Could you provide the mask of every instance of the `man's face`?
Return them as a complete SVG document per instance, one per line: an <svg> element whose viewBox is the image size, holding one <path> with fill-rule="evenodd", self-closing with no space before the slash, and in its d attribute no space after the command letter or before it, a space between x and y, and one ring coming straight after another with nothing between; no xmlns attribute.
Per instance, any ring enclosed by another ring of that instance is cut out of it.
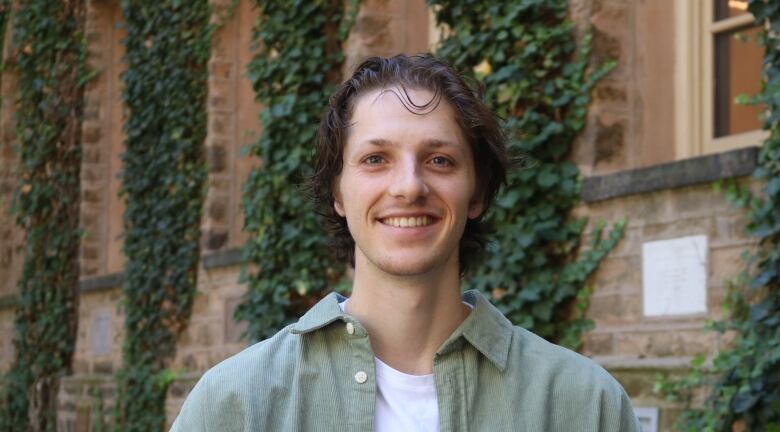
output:
<svg viewBox="0 0 780 432"><path fill-rule="evenodd" d="M471 150L463 137L450 104L443 99L434 110L423 114L410 112L397 96L404 93L397 88L366 92L356 100L346 145L343 152L343 168L334 185L334 206L339 215L345 217L356 246L355 255L356 263L364 262L383 272L394 275L420 275L450 268L458 269L459 244L467 219L479 217L483 206L475 196L475 170ZM407 89L408 96L417 106L427 102L434 96L430 91Z"/></svg>

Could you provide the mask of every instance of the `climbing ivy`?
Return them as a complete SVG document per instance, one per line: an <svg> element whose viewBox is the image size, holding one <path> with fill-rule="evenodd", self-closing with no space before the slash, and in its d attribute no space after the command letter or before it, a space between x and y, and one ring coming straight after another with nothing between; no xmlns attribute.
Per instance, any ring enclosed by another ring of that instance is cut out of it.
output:
<svg viewBox="0 0 780 432"><path fill-rule="evenodd" d="M569 221L569 213L579 200L578 168L565 160L577 135L584 125L591 87L613 66L609 63L588 74L589 39L584 40L579 52L567 16L566 0L512 2L428 1L435 8L438 22L451 28L451 36L444 40L438 52L460 69L471 71L487 88L485 99L504 119L511 139L510 150L527 155L532 162L527 168L510 175L510 183L489 216L497 222L497 242L490 248L486 262L471 275L468 284L489 293L513 321L574 348L579 342L579 334L590 326L582 316L588 300L584 282L622 235L622 222L604 240L601 225L595 228L590 247L575 260L585 220ZM310 173L311 146L320 112L331 89L323 84L338 83L343 57L338 47L349 29L340 2L329 1L284 3L257 1L264 14L256 29L256 39L262 42L249 71L259 101L266 107L261 116L265 131L251 151L263 160L264 167L253 172L244 189L245 227L253 236L245 248L246 259L257 267L247 277L251 288L236 317L248 320L252 338L266 338L307 309L329 288L338 288L345 268L329 254L325 234L310 203L294 186Z"/></svg>
<svg viewBox="0 0 780 432"><path fill-rule="evenodd" d="M479 289L487 293L510 320L546 338L574 348L579 345L580 333L590 327L581 315L589 297L583 288L588 277L622 236L624 224L619 222L604 239L602 235L603 225L596 226L588 249L578 253L586 220L571 220L570 213L579 202L580 178L577 166L567 160L577 136L585 124L591 89L615 64L611 61L589 72L590 37L585 37L578 47L573 34L573 24L567 17L569 3L565 0L526 0L507 2L444 0L429 0L428 4L434 7L437 23L451 30L436 52L461 70L468 71L485 86L484 101L502 117L509 138L508 151L524 158L524 167L509 174L507 187L502 190L488 216L496 225L495 242L489 245L485 259L465 281L467 287Z"/></svg>
<svg viewBox="0 0 780 432"><path fill-rule="evenodd" d="M188 322L195 292L199 255L200 221L207 175L203 154L207 125L208 62L214 25L210 23L211 9L207 0L122 0L121 5L127 30L123 97L126 105L126 117L124 125L126 150L123 154L122 192L126 205L124 216L124 253L127 258L122 289L125 326L122 369L118 373L119 383L116 431L160 431L165 425L165 394L173 376L166 366L175 354L176 337Z"/></svg>
<svg viewBox="0 0 780 432"><path fill-rule="evenodd" d="M70 372L76 337L78 296L79 205L81 150L80 139L85 72L85 46L83 32L85 21L85 2L80 0L64 2L45 0L27 0L19 3L10 22L13 36L9 63L18 76L15 123L18 148L17 188L12 208L18 226L25 232L23 269L18 283L19 295L15 310L15 360L5 378L6 385L0 397L0 431L55 431L59 379ZM11 10L7 0L0 3L4 29Z"/></svg>
<svg viewBox="0 0 780 432"><path fill-rule="evenodd" d="M258 100L264 108L260 115L263 129L260 139L251 146L251 153L262 160L262 168L254 170L245 183L243 201L245 216L245 230L252 235L244 249L245 259L255 268L243 270L250 289L237 311L237 318L249 321L249 336L258 340L269 336L304 312L326 292L341 280L345 267L331 256L324 230L313 206L298 187L311 172L313 143L322 110L335 84L340 82L344 56L340 47L349 32L358 1L352 0L346 5L342 0L295 0L282 2L271 0L257 0L256 5L262 13L253 33L258 50L249 67L249 74Z"/></svg>
<svg viewBox="0 0 780 432"><path fill-rule="evenodd" d="M761 148L753 178L763 184L761 194L755 197L743 188L730 186L728 192L731 199L748 210L748 231L761 242L756 254L746 254L745 270L734 282L723 305L729 317L711 324L711 330L731 335L734 339L730 347L718 353L709 365L702 356L692 362L692 371L681 378L661 378L655 388L674 400L683 401L688 407L681 416L677 426L680 431L780 431L780 34L776 33L780 26L780 2L765 0L750 0L748 9L762 29L759 41L766 49L762 70L763 76L762 91L754 100L767 108L762 127L770 133ZM691 408L696 392L708 394L703 407Z"/></svg>
<svg viewBox="0 0 780 432"><path fill-rule="evenodd" d="M12 10L10 0L0 0L0 54L4 54L5 39L8 26ZM4 58L0 57L0 73L5 69L4 64ZM2 74L0 74L0 88L2 88Z"/></svg>

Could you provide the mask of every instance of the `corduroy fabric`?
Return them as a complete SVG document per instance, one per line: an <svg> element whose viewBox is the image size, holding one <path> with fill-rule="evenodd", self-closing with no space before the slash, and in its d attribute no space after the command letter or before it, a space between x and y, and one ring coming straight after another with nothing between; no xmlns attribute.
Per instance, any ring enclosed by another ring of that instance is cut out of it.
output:
<svg viewBox="0 0 780 432"><path fill-rule="evenodd" d="M343 313L338 305L339 295L331 294L316 305L295 324L287 327L271 338L261 342L222 362L204 374L187 398L171 432L297 431L302 432L367 432L372 430L376 387L373 354L366 330L352 317ZM514 326L478 292L468 291L463 299L475 308L437 352L433 367L437 391L441 432L483 431L640 432L628 398L622 388L604 369L583 356L548 342L521 328ZM355 375L363 371L368 378L364 382ZM355 332L348 334L346 323L352 323Z"/></svg>

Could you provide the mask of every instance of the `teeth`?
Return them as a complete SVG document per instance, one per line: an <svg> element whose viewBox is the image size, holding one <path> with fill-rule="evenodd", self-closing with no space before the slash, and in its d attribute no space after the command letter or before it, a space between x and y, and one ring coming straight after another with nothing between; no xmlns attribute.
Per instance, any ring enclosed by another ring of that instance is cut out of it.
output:
<svg viewBox="0 0 780 432"><path fill-rule="evenodd" d="M382 223L396 227L400 227L404 228L409 227L416 227L428 225L431 223L431 218L427 216L422 216L418 217L393 217L382 219Z"/></svg>

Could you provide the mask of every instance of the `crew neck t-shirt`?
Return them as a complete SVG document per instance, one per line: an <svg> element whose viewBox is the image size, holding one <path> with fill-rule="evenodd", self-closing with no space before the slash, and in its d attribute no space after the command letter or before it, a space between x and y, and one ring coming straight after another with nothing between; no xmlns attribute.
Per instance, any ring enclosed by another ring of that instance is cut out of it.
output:
<svg viewBox="0 0 780 432"><path fill-rule="evenodd" d="M439 428L439 420L435 382L433 374L421 375L412 375L401 372L391 367L375 357L377 392L375 409L374 432L437 432Z"/></svg>

